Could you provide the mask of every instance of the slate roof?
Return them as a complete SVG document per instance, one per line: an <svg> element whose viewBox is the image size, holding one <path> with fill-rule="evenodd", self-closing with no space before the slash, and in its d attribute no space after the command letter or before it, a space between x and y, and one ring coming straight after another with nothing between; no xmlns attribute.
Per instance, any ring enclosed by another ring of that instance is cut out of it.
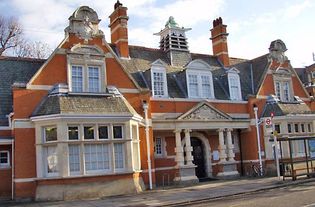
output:
<svg viewBox="0 0 315 207"><path fill-rule="evenodd" d="M5 57L1 56L0 59L0 104L1 102L0 109L0 126L8 125L6 116L13 111L12 106L13 102L12 93L12 87L13 83L17 82L22 83L27 83L33 75L34 75L44 62L46 60L38 59L25 58L11 57Z"/></svg>
<svg viewBox="0 0 315 207"><path fill-rule="evenodd" d="M45 97L32 114L32 117L47 115L63 114L72 115L78 114L83 115L87 114L90 115L100 115L104 114L109 115L133 115L137 114L136 112L125 99L121 97L107 96L99 96L77 95L64 94L62 95L49 95Z"/></svg>
<svg viewBox="0 0 315 207"><path fill-rule="evenodd" d="M268 103L265 105L265 109L263 115L262 113L262 117L269 117L272 111L274 114L274 116L283 116L287 115L304 114L311 114L315 113L315 112L312 112L308 106L306 104L302 103L295 102L293 103L288 103L279 102L275 103Z"/></svg>
<svg viewBox="0 0 315 207"><path fill-rule="evenodd" d="M157 49L135 46L129 46L130 55L130 59L126 59L120 60L127 70L138 83L140 87L147 88L151 88L151 78L146 74L150 69L153 62L160 59L166 63L166 67L169 97L174 98L183 98L187 97L186 77L182 75L185 71L186 64L184 59L183 61L182 67L176 66L172 66L169 58L166 52ZM260 57L250 60L235 58L230 58L231 68L234 67L240 71L240 77L243 100L247 100L249 94L256 94L261 85L269 64L268 59L268 54L267 54ZM216 99L227 100L229 99L229 90L226 70L219 61L216 56L203 54L191 53L191 60L201 59L211 66L212 71L215 97ZM111 45L114 51L116 51L115 46ZM182 60L177 60L177 63Z"/></svg>

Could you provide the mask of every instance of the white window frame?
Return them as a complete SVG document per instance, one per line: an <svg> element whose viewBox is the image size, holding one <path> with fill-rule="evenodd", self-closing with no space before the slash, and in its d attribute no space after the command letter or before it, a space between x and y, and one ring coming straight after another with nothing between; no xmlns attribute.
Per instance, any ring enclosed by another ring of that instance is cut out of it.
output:
<svg viewBox="0 0 315 207"><path fill-rule="evenodd" d="M163 157L164 155L164 138L162 137L157 136L156 138L155 136L154 148L155 146L154 150L155 148L154 154L155 152L155 157ZM162 153L157 153L157 140L158 138L161 142L160 144L161 152Z"/></svg>
<svg viewBox="0 0 315 207"><path fill-rule="evenodd" d="M241 87L240 81L240 77L239 77L238 73L233 71L234 72L228 72L227 76L228 78L228 82L230 95L230 99L233 100L242 100ZM236 85L232 85L232 79L236 79L235 80ZM235 94L233 88L237 88L237 92L236 90Z"/></svg>
<svg viewBox="0 0 315 207"><path fill-rule="evenodd" d="M71 141L79 141L81 138L81 134L80 125L77 125L73 124L75 125L67 125L67 140L68 140ZM77 127L78 129L78 139L72 139L70 140L69 133L69 127Z"/></svg>
<svg viewBox="0 0 315 207"><path fill-rule="evenodd" d="M58 133L57 129L58 131L57 126L58 125L51 125L47 126L43 126L42 130L43 129L42 133L43 135L43 142L46 143L53 143L58 141ZM46 128L56 128L56 133L57 133L56 136L57 134L56 140L48 141L47 142L46 135Z"/></svg>
<svg viewBox="0 0 315 207"><path fill-rule="evenodd" d="M47 177L54 177L58 176L60 171L59 166L58 149L58 145L56 144L54 145L47 145L44 149L44 158L45 162L44 167L45 171L44 171ZM55 148L56 163L57 161L56 165L57 171L55 172L48 172L48 148L50 148L53 147Z"/></svg>
<svg viewBox="0 0 315 207"><path fill-rule="evenodd" d="M101 78L100 67L98 66L88 65L86 71L87 69L87 91L90 93L100 93L101 91ZM98 86L97 91L91 91L90 84L90 69L97 69L98 73Z"/></svg>
<svg viewBox="0 0 315 207"><path fill-rule="evenodd" d="M168 97L168 91L167 82L166 69L163 67L154 65L151 69L151 81L152 91L152 95L155 97L164 97L162 98ZM163 84L162 88L163 92L163 95L157 94L156 94L154 86L155 86L154 73L157 73L162 74L162 78L163 78L162 82Z"/></svg>
<svg viewBox="0 0 315 207"><path fill-rule="evenodd" d="M187 86L188 96L190 98L199 98L214 99L214 95L213 80L211 71L196 70L192 69L188 69L186 73ZM191 92L190 83L190 77L188 76L196 76L197 78L197 95L193 95ZM209 78L209 90L210 96L205 96L203 92L203 87L202 76L210 77Z"/></svg>
<svg viewBox="0 0 315 207"><path fill-rule="evenodd" d="M5 163L0 163L0 168L10 168L11 164L10 163L10 152L7 150L1 150L0 153L6 153L7 155L7 162Z"/></svg>
<svg viewBox="0 0 315 207"><path fill-rule="evenodd" d="M294 94L292 82L291 75L288 71L284 70L281 70L276 73L275 73L273 77L274 81L274 90L275 94L281 102L289 102L294 100ZM288 94L288 97L286 97L286 86L288 90L287 92Z"/></svg>
<svg viewBox="0 0 315 207"><path fill-rule="evenodd" d="M126 170L132 170L137 171L141 170L141 164L139 140L138 124L132 121L126 122L117 122L113 123L103 122L96 123L87 121L82 123L72 122L70 121L62 126L58 125L42 125L36 126L36 131L42 136L38 143L41 147L40 154L37 161L38 166L41 166L38 171L39 177L77 176L92 175L105 175L128 172ZM57 132L65 134L58 138L57 142L45 142L44 133L46 127L57 127ZM79 150L79 156L76 153L72 159L77 164L79 157L80 164L80 170L70 171L70 145L76 145ZM91 160L93 165L90 165L91 169L89 170L86 169L86 151L85 146L90 144L94 146L90 149L98 151L91 151ZM52 158L51 162L56 162L56 172L48 172L48 153L52 153L50 147L54 148L53 156L57 156ZM69 140L68 127L78 127L78 140ZM67 144L67 155L66 159L68 159L67 166L60 162L60 159L64 159L59 143L63 143ZM94 139L84 139L84 127L92 127L94 131ZM98 128L106 125L108 132L108 139L99 139ZM99 145L107 145L102 147L106 147L106 157L102 158L96 165L94 161L100 158L94 159L95 155L99 155L101 153ZM121 128L122 138L114 138L113 127L118 126ZM122 144L122 152L119 153L119 161L115 156L115 144ZM120 168L115 167L115 162L119 162ZM129 157L135 155L132 153L137 153L138 156L133 158ZM64 168L67 168L67 175L64 175ZM135 132L132 136L132 125ZM136 162L139 166L134 166ZM133 159L137 159L135 163Z"/></svg>
<svg viewBox="0 0 315 207"><path fill-rule="evenodd" d="M70 73L71 85L71 91L79 93L84 91L84 85L85 79L84 70L84 66L82 65L71 65ZM74 90L73 86L72 82L73 84L73 71L74 67L81 68L81 76L82 80L81 85L82 91L78 91Z"/></svg>
<svg viewBox="0 0 315 207"><path fill-rule="evenodd" d="M68 72L67 70L68 77L69 93L86 93L90 94L97 93L97 94L102 93L106 93L107 78L106 71L106 60L105 55L102 49L96 46L77 44L79 45L75 45L67 55L67 64ZM74 92L72 89L72 66L83 66L83 85L82 92ZM89 79L88 68L91 67L99 67L99 92L89 92L89 82L88 84Z"/></svg>
<svg viewBox="0 0 315 207"><path fill-rule="evenodd" d="M81 158L82 151L81 146L80 144L70 144L69 142L68 147L68 163L69 161L68 166L70 176L71 175L80 175L82 171ZM70 168L70 146L74 146L78 147L79 151L79 171L71 171Z"/></svg>

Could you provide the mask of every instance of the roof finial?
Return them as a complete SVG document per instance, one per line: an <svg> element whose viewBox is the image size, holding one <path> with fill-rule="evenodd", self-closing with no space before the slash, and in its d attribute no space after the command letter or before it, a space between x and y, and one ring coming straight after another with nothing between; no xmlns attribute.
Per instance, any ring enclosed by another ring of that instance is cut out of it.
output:
<svg viewBox="0 0 315 207"><path fill-rule="evenodd" d="M117 1L114 6L114 9L116 9L121 6L122 6L122 3L118 2L120 1L118 0Z"/></svg>
<svg viewBox="0 0 315 207"><path fill-rule="evenodd" d="M174 28L179 27L177 23L175 21L174 17L172 16L171 15L165 25L165 27Z"/></svg>

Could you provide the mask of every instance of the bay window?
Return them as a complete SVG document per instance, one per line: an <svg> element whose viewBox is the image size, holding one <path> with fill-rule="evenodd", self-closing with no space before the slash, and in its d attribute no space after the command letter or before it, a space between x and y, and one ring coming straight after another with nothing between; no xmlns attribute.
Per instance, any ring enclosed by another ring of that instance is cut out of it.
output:
<svg viewBox="0 0 315 207"><path fill-rule="evenodd" d="M72 176L95 174L107 174L124 171L129 169L140 170L139 142L137 125L126 125L131 127L129 128L130 133L129 138L126 137L125 124L113 124L109 123L103 124L94 123L84 124L77 124L68 124L66 129L58 124L58 126L50 126L41 127L42 141L41 150L43 158L38 158L44 161L42 174L45 177ZM4 153L0 152L0 165L8 161L8 158L5 158ZM60 131L58 133L61 137L57 137L57 129L60 127ZM126 153L130 151L130 155Z"/></svg>

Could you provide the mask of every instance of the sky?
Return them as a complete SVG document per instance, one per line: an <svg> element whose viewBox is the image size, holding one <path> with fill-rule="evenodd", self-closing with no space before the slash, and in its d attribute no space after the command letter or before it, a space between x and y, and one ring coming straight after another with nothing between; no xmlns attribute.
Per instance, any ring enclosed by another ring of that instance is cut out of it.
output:
<svg viewBox="0 0 315 207"><path fill-rule="evenodd" d="M186 33L190 51L195 53L212 54L212 47L210 37L210 30L212 26L212 22L215 18L222 17L223 23L227 25L229 57L252 59L267 53L271 41L281 39L286 45L288 49L286 54L294 67L303 67L315 63L312 55L315 50L315 0L204 0L120 0L128 9L129 22L128 20L129 44L157 48L160 37L152 35L161 30L170 16L174 17L179 26L193 29ZM68 19L79 6L88 6L95 10L101 20L100 27L105 34L106 41L110 42L109 16L113 11L116 0L95 0L91 1L83 0L0 0L0 14L7 17L14 16L20 21L24 30L25 36L34 41L39 41L49 44L53 50L64 38L64 30L69 24Z"/></svg>

